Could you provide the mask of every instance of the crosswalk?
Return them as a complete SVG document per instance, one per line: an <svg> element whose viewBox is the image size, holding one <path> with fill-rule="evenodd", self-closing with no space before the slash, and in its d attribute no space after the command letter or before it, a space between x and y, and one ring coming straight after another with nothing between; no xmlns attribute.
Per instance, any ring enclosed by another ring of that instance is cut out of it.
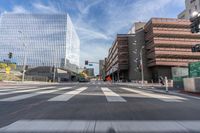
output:
<svg viewBox="0 0 200 133"><path fill-rule="evenodd" d="M48 100L49 101L67 101L76 95L87 89L87 87L81 87L81 88L68 92L67 92L63 94Z"/></svg>
<svg viewBox="0 0 200 133"><path fill-rule="evenodd" d="M21 95L17 96L10 97L8 98L0 99L0 101L17 101L32 97L37 96L43 94L47 94L62 90L68 89L70 87L63 87L65 88L60 88L53 90L46 90L37 92L26 94ZM43 87L42 90L45 89L54 88L52 87L45 87L44 89ZM38 89L34 89L34 91L37 90L38 90ZM40 87L39 90L40 89L41 89ZM32 91L31 89L30 91Z"/></svg>
<svg viewBox="0 0 200 133"><path fill-rule="evenodd" d="M6 95L4 94L8 95L11 94L20 93L31 92L45 89L50 89L54 87L45 87L43 88L32 88L34 89L27 88L23 90L19 89L21 90L14 90L10 92L0 93L0 95Z"/></svg>
<svg viewBox="0 0 200 133"><path fill-rule="evenodd" d="M101 88L103 92L107 99L107 101L112 102L126 102L126 100L119 95L108 88L104 87Z"/></svg>
<svg viewBox="0 0 200 133"><path fill-rule="evenodd" d="M83 86L48 86L44 87L34 86L18 86L18 88L16 87L11 88L9 87L0 88L0 103L3 102L15 102L23 100L27 100L31 98L35 98L37 96L41 96L46 95L53 94L53 98L52 95L50 98L46 99L46 102L67 102L79 95L87 96L91 95L95 96L95 93L104 97L108 103L117 103L115 102L122 103L126 103L130 101L126 98L132 99L130 98L145 98L148 100L154 99L158 100L162 102L183 102L187 100L187 98L182 97L178 96L170 95L155 93L148 91L123 87L113 87L105 86L103 87L99 86L94 88L95 87ZM94 89L98 89L98 93L94 91Z"/></svg>
<svg viewBox="0 0 200 133"><path fill-rule="evenodd" d="M183 98L178 96L166 95L156 94L151 92L147 92L138 90L130 89L131 88L126 88L122 87L121 89L135 93L146 96L147 97L149 97L161 100L161 101L170 102L182 102L182 100L186 100L186 98Z"/></svg>

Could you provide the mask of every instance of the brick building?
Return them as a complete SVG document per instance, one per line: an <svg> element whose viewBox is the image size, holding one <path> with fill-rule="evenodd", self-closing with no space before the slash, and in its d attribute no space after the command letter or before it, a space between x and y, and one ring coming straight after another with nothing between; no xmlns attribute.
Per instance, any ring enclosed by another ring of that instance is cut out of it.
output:
<svg viewBox="0 0 200 133"><path fill-rule="evenodd" d="M166 76L170 79L172 79L172 68L177 67L183 70L187 71L188 63L200 61L200 53L195 53L191 51L192 46L196 44L200 44L200 34L191 34L190 24L191 24L189 20L180 19L162 18L152 18L146 23L137 23L129 30L128 34L118 34L112 46L109 51L108 56L106 60L106 75L113 76L114 79L118 79L133 80L141 80L141 71L138 70L138 60L141 60L140 53L141 51L142 55L144 72L144 80L151 81L151 80L158 81L159 76Z"/></svg>
<svg viewBox="0 0 200 133"><path fill-rule="evenodd" d="M188 63L193 62L200 61L200 53L192 53L191 48L194 45L200 43L200 35L198 34L192 34L190 28L190 22L191 21L182 19L160 18L153 18L145 25L144 29L145 33L145 43L147 59L147 66L149 70L152 74L152 79L157 80L158 76L167 76L168 78L172 78L172 74L171 69L173 67L187 67Z"/></svg>
<svg viewBox="0 0 200 133"><path fill-rule="evenodd" d="M115 80L119 80L117 79L124 80L128 80L129 74L129 47L128 49L129 40L135 36L134 34L118 34L110 49L109 48L108 57L106 59L106 76L110 76Z"/></svg>

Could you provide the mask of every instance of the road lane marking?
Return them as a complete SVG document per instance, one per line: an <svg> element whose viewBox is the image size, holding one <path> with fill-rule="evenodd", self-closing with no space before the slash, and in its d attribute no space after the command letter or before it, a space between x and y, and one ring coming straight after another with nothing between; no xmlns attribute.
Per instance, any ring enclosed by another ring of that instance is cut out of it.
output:
<svg viewBox="0 0 200 133"><path fill-rule="evenodd" d="M149 92L147 92L139 90L132 89L123 87L121 87L121 89L132 92L145 96L158 99L165 102L182 102L182 100L186 100L188 99L184 98L178 96L168 95L160 94L156 94Z"/></svg>
<svg viewBox="0 0 200 133"><path fill-rule="evenodd" d="M72 87L61 87L63 88L58 88L51 90L46 90L35 92L29 94L25 94L11 97L7 98L0 99L0 101L7 101L5 102L17 101L29 98L40 95L45 94L52 93L58 91L68 89ZM55 87L50 87L53 88Z"/></svg>
<svg viewBox="0 0 200 133"><path fill-rule="evenodd" d="M67 92L63 94L50 99L47 101L68 101L69 100L76 95L87 89L87 87L83 87L79 88L75 90Z"/></svg>
<svg viewBox="0 0 200 133"><path fill-rule="evenodd" d="M108 102L126 102L126 100L119 95L114 92L108 88L106 87L101 87L102 90L107 99Z"/></svg>
<svg viewBox="0 0 200 133"><path fill-rule="evenodd" d="M117 132L132 133L143 133L154 132L158 133L167 132L169 133L174 132L184 133L193 132L199 132L200 130L200 121L198 120L189 120L191 121L183 120L175 120L177 121L169 120L154 120L156 121L151 120L147 121L147 120L134 121L128 120L122 120L108 121L104 120L100 121L88 120L19 120L7 126L0 128L0 132L3 133L22 133L20 132L27 133L31 133L35 132L42 133L54 133L52 132L60 133L67 132L71 133L90 132L96 132L107 133L112 130L113 131Z"/></svg>

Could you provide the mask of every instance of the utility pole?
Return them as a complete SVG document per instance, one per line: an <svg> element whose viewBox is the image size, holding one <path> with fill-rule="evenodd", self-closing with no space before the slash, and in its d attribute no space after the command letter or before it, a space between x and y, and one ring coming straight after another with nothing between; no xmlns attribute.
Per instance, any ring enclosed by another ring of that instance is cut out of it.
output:
<svg viewBox="0 0 200 133"><path fill-rule="evenodd" d="M55 82L56 76L56 57L55 59L56 54L56 50L54 50L54 60L53 73L53 82Z"/></svg>
<svg viewBox="0 0 200 133"><path fill-rule="evenodd" d="M25 75L26 69L25 71L26 67L26 62L27 60L26 53L25 51L24 59L23 68L22 81L23 83L25 79ZM24 45L24 49L26 49L25 43Z"/></svg>
<svg viewBox="0 0 200 133"><path fill-rule="evenodd" d="M142 88L144 84L144 74L143 61L143 50L144 46L142 46L140 50L140 56L141 60L140 58L141 71L142 84Z"/></svg>
<svg viewBox="0 0 200 133"><path fill-rule="evenodd" d="M26 69L25 71L26 68L26 63L27 59L26 55L27 57L26 52L26 45L23 41L24 52L24 56L23 67L22 78L22 82L24 82L25 76ZM23 35L22 31L19 31L17 32Z"/></svg>

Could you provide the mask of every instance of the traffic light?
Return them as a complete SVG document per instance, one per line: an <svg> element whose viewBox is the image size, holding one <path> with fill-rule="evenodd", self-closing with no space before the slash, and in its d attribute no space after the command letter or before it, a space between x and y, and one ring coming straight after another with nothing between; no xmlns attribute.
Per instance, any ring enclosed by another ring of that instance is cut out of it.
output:
<svg viewBox="0 0 200 133"><path fill-rule="evenodd" d="M191 28L191 32L194 33L199 33L200 31L200 16L195 16L197 17L194 17L190 19L191 23L190 28Z"/></svg>
<svg viewBox="0 0 200 133"><path fill-rule="evenodd" d="M200 52L200 44L196 44L196 45L192 47L192 52Z"/></svg>
<svg viewBox="0 0 200 133"><path fill-rule="evenodd" d="M192 48L192 52L196 52L196 50L194 46Z"/></svg>
<svg viewBox="0 0 200 133"><path fill-rule="evenodd" d="M13 53L11 52L9 52L8 57L10 60L13 56Z"/></svg>
<svg viewBox="0 0 200 133"><path fill-rule="evenodd" d="M89 63L87 59L85 62L85 65L89 65L87 64Z"/></svg>

